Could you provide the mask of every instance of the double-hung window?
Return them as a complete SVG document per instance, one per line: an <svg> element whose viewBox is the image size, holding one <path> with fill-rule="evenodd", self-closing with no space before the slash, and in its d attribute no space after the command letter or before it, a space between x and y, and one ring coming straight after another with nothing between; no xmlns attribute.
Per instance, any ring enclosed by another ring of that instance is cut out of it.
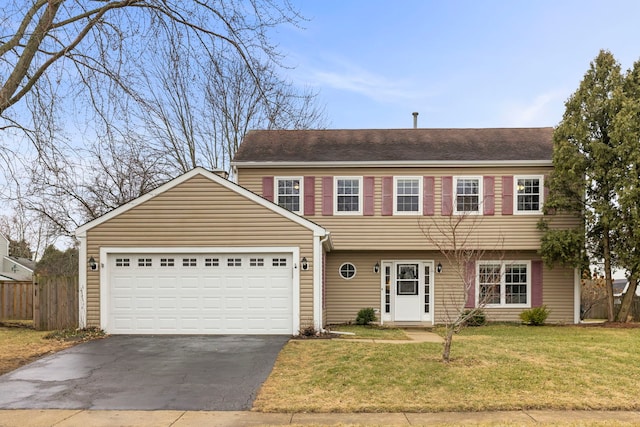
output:
<svg viewBox="0 0 640 427"><path fill-rule="evenodd" d="M335 177L335 201L334 205L336 214L362 214L362 177Z"/></svg>
<svg viewBox="0 0 640 427"><path fill-rule="evenodd" d="M470 177L462 176L460 177L454 177L454 202L454 212L457 214L477 214L481 213L482 191L482 181L481 177Z"/></svg>
<svg viewBox="0 0 640 427"><path fill-rule="evenodd" d="M542 212L543 198L543 180L542 176L515 176L514 183L516 196L515 201L515 213L532 213L534 214Z"/></svg>
<svg viewBox="0 0 640 427"><path fill-rule="evenodd" d="M422 214L422 180L417 177L394 177L394 186L395 190L394 205L394 214Z"/></svg>
<svg viewBox="0 0 640 427"><path fill-rule="evenodd" d="M505 262L493 261L485 261L478 263L477 280L477 290L478 304L490 307L529 307L531 295L531 263L528 261L509 261Z"/></svg>
<svg viewBox="0 0 640 427"><path fill-rule="evenodd" d="M276 193L276 199L278 205L293 212L299 213L302 212L302 200L301 196L302 190L302 180L298 177L284 177L275 179Z"/></svg>

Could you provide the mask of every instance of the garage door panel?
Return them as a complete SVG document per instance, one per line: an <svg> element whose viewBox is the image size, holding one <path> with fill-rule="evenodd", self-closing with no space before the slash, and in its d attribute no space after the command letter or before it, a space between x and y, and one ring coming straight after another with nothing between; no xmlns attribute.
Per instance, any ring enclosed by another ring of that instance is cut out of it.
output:
<svg viewBox="0 0 640 427"><path fill-rule="evenodd" d="M110 282L107 333L154 334L162 333L173 334L248 334L293 334L293 299L291 261L291 255L275 254L246 255L166 254L127 254L109 256L109 278Z"/></svg>

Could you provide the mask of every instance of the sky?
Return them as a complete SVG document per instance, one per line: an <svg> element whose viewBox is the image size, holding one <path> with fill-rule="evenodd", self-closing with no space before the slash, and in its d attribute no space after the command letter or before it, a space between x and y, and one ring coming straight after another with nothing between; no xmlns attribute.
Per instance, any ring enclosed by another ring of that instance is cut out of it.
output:
<svg viewBox="0 0 640 427"><path fill-rule="evenodd" d="M283 74L296 85L313 89L319 93L318 102L325 107L329 129L385 128L409 128L413 126L412 112L418 112L418 127L433 128L522 127L556 126L562 118L565 101L578 87L590 64L601 49L609 50L626 71L640 58L640 0L308 0L290 0L307 20L298 28L291 26L279 29L273 36L285 58L284 63L292 68Z"/></svg>

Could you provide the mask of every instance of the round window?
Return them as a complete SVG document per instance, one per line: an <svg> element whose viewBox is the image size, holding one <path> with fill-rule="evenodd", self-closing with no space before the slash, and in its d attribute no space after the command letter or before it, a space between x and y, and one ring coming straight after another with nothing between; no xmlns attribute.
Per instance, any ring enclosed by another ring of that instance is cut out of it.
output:
<svg viewBox="0 0 640 427"><path fill-rule="evenodd" d="M339 270L340 276L344 279L350 279L354 277L356 273L356 269L354 264L350 263L345 263L340 266Z"/></svg>

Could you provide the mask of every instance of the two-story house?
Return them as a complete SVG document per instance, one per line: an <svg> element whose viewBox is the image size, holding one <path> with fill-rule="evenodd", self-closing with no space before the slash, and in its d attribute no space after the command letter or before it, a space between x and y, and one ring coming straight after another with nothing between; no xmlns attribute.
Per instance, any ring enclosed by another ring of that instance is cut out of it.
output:
<svg viewBox="0 0 640 427"><path fill-rule="evenodd" d="M31 281L33 276L33 272L35 268L35 262L29 259L21 257L11 256L9 251L10 243L8 238L1 234L0 235L0 281Z"/></svg>
<svg viewBox="0 0 640 427"><path fill-rule="evenodd" d="M232 164L236 183L219 174L198 168L80 228L80 326L99 326L111 333L230 333L295 334L308 325L320 329L328 324L353 321L359 309L373 306L383 323L406 325L430 325L441 322L454 310L481 304L490 320L518 321L521 310L545 304L551 311L549 322L566 323L579 322L579 282L573 268L545 268L538 253L541 235L535 226L542 216L546 178L552 169L552 128L521 129L445 129L252 131L246 136ZM455 224L458 245L474 255L458 266L443 252ZM573 225L575 218L556 218L556 225ZM469 285L461 285L461 267Z"/></svg>

